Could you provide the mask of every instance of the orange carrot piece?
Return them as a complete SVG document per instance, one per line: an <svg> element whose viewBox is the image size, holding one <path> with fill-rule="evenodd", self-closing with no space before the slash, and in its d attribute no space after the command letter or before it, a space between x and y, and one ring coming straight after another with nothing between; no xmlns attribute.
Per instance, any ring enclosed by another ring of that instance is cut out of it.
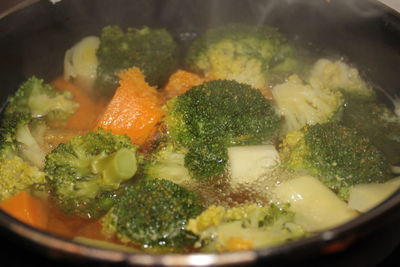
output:
<svg viewBox="0 0 400 267"><path fill-rule="evenodd" d="M59 90L66 90L71 92L73 96L75 101L79 103L79 106L76 112L69 118L65 127L71 129L75 129L86 130L93 129L97 122L97 120L103 109L104 103L96 103L84 92L80 88L69 82L65 80L61 77L52 82L54 87Z"/></svg>
<svg viewBox="0 0 400 267"><path fill-rule="evenodd" d="M99 127L113 132L117 134L126 134L130 137L133 144L140 145L144 144L148 138L154 134L157 129L158 124L165 114L161 107L162 103L160 96L155 87L152 87L146 83L145 78L138 68L130 68L120 73L119 76L121 79L119 83L120 85L117 89L115 94L106 108L97 125Z"/></svg>
<svg viewBox="0 0 400 267"><path fill-rule="evenodd" d="M168 81L168 82L164 88L165 97L168 99L183 94L188 90L194 86L200 85L201 84L208 80L206 79L201 77L196 74L183 70L178 70L173 74L171 75Z"/></svg>
<svg viewBox="0 0 400 267"><path fill-rule="evenodd" d="M25 191L21 191L21 192L9 198L0 203L0 208L11 215L24 222L28 224L41 229L45 229L47 225L48 219L48 207L44 200L38 198L31 195Z"/></svg>

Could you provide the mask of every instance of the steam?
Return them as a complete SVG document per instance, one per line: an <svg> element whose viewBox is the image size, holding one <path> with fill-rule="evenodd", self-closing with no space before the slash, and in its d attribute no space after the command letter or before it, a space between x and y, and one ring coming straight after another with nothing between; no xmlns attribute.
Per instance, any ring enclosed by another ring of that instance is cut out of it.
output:
<svg viewBox="0 0 400 267"><path fill-rule="evenodd" d="M362 0L340 0L342 1L334 0L336 1L328 0L313 0L309 1L293 0L268 1L254 0L250 2L250 8L254 14L260 14L257 23L263 24L267 19L275 11L277 6L286 6L289 12L292 5L300 4L308 9L311 8L316 12L326 14L334 17L340 21L340 17L345 16L344 12L340 12L343 14L337 14L337 8L339 7L343 10L347 10L345 14L353 14L359 17L366 18L370 18L379 16L382 12L377 6L372 4L368 1Z"/></svg>

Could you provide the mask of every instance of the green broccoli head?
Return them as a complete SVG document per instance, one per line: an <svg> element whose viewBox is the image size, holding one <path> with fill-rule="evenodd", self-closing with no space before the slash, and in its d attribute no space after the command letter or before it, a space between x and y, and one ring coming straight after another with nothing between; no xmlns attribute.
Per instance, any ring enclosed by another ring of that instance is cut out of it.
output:
<svg viewBox="0 0 400 267"><path fill-rule="evenodd" d="M353 129L334 123L327 123L304 127L302 130L288 133L282 143L281 152L281 158L283 162L289 169L309 172L312 175L318 177L326 185L343 198L345 198L349 188L357 184L368 183L381 183L386 181L391 178L391 169L388 161L382 152L372 145L369 139L365 138Z"/></svg>
<svg viewBox="0 0 400 267"><path fill-rule="evenodd" d="M345 126L356 129L360 133L369 138L375 146L383 152L392 165L400 163L400 121L397 115L384 104L373 101L366 101L356 98L348 97L346 103L343 115L342 121Z"/></svg>
<svg viewBox="0 0 400 267"><path fill-rule="evenodd" d="M169 138L175 143L186 148L188 152L185 156L185 165L190 171L192 176L196 178L209 178L221 173L225 168L227 157L226 147L245 144L258 144L270 140L278 134L280 126L280 119L276 114L271 102L263 97L259 91L248 85L239 83L235 81L216 80L204 83L171 100L167 104L168 116L164 119L167 125Z"/></svg>
<svg viewBox="0 0 400 267"><path fill-rule="evenodd" d="M188 152L185 156L184 160L185 166L193 177L200 180L206 180L213 177L223 174L225 170L228 159L227 148L222 145L222 143L199 143L198 146L191 147Z"/></svg>
<svg viewBox="0 0 400 267"><path fill-rule="evenodd" d="M280 128L280 118L277 116L270 100L265 99L261 93L257 90L248 85L239 83L235 81L221 80L216 80L203 83L202 85L196 86L184 94L177 97L167 104L168 114L166 120L168 128L169 134L176 142L187 147L191 147L200 142L208 143L217 142L225 144L223 145L258 144L264 141L268 141L275 137Z"/></svg>
<svg viewBox="0 0 400 267"><path fill-rule="evenodd" d="M196 195L180 186L170 181L162 179L149 179L140 181L132 186L125 187L122 194L115 205L102 220L103 226L105 232L115 234L121 241L139 244L145 248L163 248L167 249L176 248L181 248L192 245L197 239L195 235L186 231L185 229L187 221L191 218L195 218L203 210Z"/></svg>
<svg viewBox="0 0 400 267"><path fill-rule="evenodd" d="M256 26L241 24L230 24L210 30L194 42L189 49L186 62L190 69L211 78L234 80L249 84L256 88L264 88L271 84L283 80L287 74L293 72L299 65L295 50L289 45L284 37L277 29L260 25Z"/></svg>
<svg viewBox="0 0 400 267"><path fill-rule="evenodd" d="M164 29L151 29L147 27L141 29L129 28L124 33L119 26L107 26L103 28L100 38L100 45L97 51L98 62L96 86L102 93L109 95L113 93L118 84L118 78L117 74L124 69L132 67L136 67L140 69L146 77L146 81L151 85L156 86L162 86L166 81L169 76L177 67L177 54L178 52L177 45L170 33Z"/></svg>
<svg viewBox="0 0 400 267"><path fill-rule="evenodd" d="M30 115L23 113L15 113L5 116L3 113L2 116L0 130L0 158L9 158L18 154L18 146L16 138L16 134L18 130L24 127L32 121L32 119Z"/></svg>
<svg viewBox="0 0 400 267"><path fill-rule="evenodd" d="M63 211L69 214L75 214L83 217L96 218L107 212L114 202L115 195L121 183L133 177L137 170L136 151L136 147L131 144L129 137L122 135L117 135L105 130L100 129L96 132L92 132L85 135L79 135L74 137L64 144L60 144L59 146L46 156L45 169L47 174L58 205Z"/></svg>
<svg viewBox="0 0 400 267"><path fill-rule="evenodd" d="M199 236L199 240L195 243L195 247L199 248L203 251L234 251L238 250L263 248L273 246L307 235L303 228L294 222L294 213L288 210L288 205L276 206L278 205L262 206L250 203L245 205L228 208L213 205L211 206L194 219L190 219L186 229Z"/></svg>
<svg viewBox="0 0 400 267"><path fill-rule="evenodd" d="M23 190L30 188L31 186L43 184L45 183L45 173L41 171L36 167L31 165L19 157L17 156L11 156L9 157L0 159L0 202L12 196Z"/></svg>
<svg viewBox="0 0 400 267"><path fill-rule="evenodd" d="M5 114L8 115L12 113L19 113L28 114L34 118L40 118L45 117L52 120L65 120L76 111L78 104L74 101L71 93L67 91L56 91L51 85L44 83L44 81L35 77L31 77L21 85L14 95L9 98L8 105L5 110Z"/></svg>

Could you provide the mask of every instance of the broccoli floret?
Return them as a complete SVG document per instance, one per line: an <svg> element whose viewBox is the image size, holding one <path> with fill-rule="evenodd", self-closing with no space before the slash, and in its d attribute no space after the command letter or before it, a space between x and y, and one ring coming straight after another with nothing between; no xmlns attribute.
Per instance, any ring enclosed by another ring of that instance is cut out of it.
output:
<svg viewBox="0 0 400 267"><path fill-rule="evenodd" d="M44 155L31 131L31 127L40 127L41 123L32 118L29 114L20 113L16 112L5 116L3 113L0 129L0 201L12 196L23 190L27 189L34 185L45 183L45 173L39 169L43 167Z"/></svg>
<svg viewBox="0 0 400 267"><path fill-rule="evenodd" d="M342 120L344 125L351 128L355 128L359 132L370 139L374 145L384 153L389 161L393 164L400 164L400 120L398 116L384 104L373 101L365 101L358 99L348 98L344 111Z"/></svg>
<svg viewBox="0 0 400 267"><path fill-rule="evenodd" d="M318 178L341 197L346 199L349 188L357 184L366 183L379 183L384 182L391 178L391 169L388 161L382 152L372 145L369 139L361 135L353 129L342 126L336 123L326 123L303 127L301 130L289 133L285 137L281 146L281 159L288 168L293 170L304 171Z"/></svg>
<svg viewBox="0 0 400 267"><path fill-rule="evenodd" d="M217 176L224 173L228 159L227 148L220 143L200 143L199 146L195 146L190 148L188 152L185 156L185 165L194 178L201 179L207 179L211 177Z"/></svg>
<svg viewBox="0 0 400 267"><path fill-rule="evenodd" d="M181 185L191 179L191 177L188 170L185 166L185 156L187 152L185 149L176 147L171 144L162 144L158 149L151 157L145 165L144 167L144 171L147 178L160 178L168 180Z"/></svg>
<svg viewBox="0 0 400 267"><path fill-rule="evenodd" d="M140 69L146 77L146 81L151 85L156 86L162 86L172 72L176 70L177 66L177 45L169 32L164 29L152 29L145 27L141 29L129 28L124 32L119 26L107 26L103 28L100 38L100 44L97 53L99 64L97 70L97 79L94 87L99 89L101 93L111 95L114 91L118 84L118 79L117 74L124 69L132 67L136 67Z"/></svg>
<svg viewBox="0 0 400 267"><path fill-rule="evenodd" d="M46 127L44 122L39 119L34 119L28 114L17 112L3 115L0 128L0 158L10 158L14 156L18 156L40 169L43 169L45 153L41 148L39 144L43 141L43 133L42 129Z"/></svg>
<svg viewBox="0 0 400 267"><path fill-rule="evenodd" d="M1 119L0 134L0 158L10 158L18 154L18 145L16 139L16 132L19 130L17 129L23 127L32 121L32 118L28 115L21 113L16 113L6 116L3 115Z"/></svg>
<svg viewBox="0 0 400 267"><path fill-rule="evenodd" d="M29 164L19 157L17 156L10 156L8 157L0 159L0 202L12 196L23 190L27 189L34 185L45 184L45 173L41 171L36 167Z"/></svg>
<svg viewBox="0 0 400 267"><path fill-rule="evenodd" d="M339 90L355 98L368 99L373 99L377 96L375 92L361 77L357 69L352 67L341 61L333 61L326 59L320 59L312 66L310 74L309 81L312 86L316 88L325 88L333 90Z"/></svg>
<svg viewBox="0 0 400 267"><path fill-rule="evenodd" d="M259 206L255 204L245 204L247 205L230 208L225 208L221 206L211 206L194 219L190 219L186 229L199 236L199 241L195 243L195 247L202 248L202 251L225 251L248 250L273 246L305 236L306 232L302 228L294 222L294 213L290 212L287 205L283 205L279 207L275 205L267 206Z"/></svg>
<svg viewBox="0 0 400 267"><path fill-rule="evenodd" d="M69 214L75 214L82 217L96 218L107 212L114 202L116 191L119 187L121 183L133 177L137 169L136 152L136 147L132 145L128 136L124 135L117 135L105 130L100 129L96 132L92 132L84 135L77 135L64 144L60 144L59 146L46 156L45 169L47 174L58 205L63 211Z"/></svg>
<svg viewBox="0 0 400 267"><path fill-rule="evenodd" d="M50 85L35 77L31 77L21 85L13 96L9 97L7 106L2 116L0 127L0 139L1 143L0 148L2 157L8 157L8 154L18 156L42 170L43 169L45 154L41 147L44 143L44 133L47 127L45 120L64 121L77 110L78 104L74 102L70 93L66 91L57 91Z"/></svg>
<svg viewBox="0 0 400 267"><path fill-rule="evenodd" d="M51 85L44 83L44 81L35 77L31 77L21 85L14 95L8 99L8 105L5 110L6 116L12 113L19 113L28 114L35 118L40 118L45 117L52 120L65 120L76 111L78 104L74 101L70 92L66 91L56 91Z"/></svg>
<svg viewBox="0 0 400 267"><path fill-rule="evenodd" d="M297 75L292 75L285 83L275 86L272 91L273 97L278 109L278 111L284 118L285 129L288 133L290 131L298 130L306 125L312 125L318 123L323 123L340 119L344 102L343 96L341 92L319 87L316 88L304 83Z"/></svg>
<svg viewBox="0 0 400 267"><path fill-rule="evenodd" d="M167 104L167 116L165 120L168 130L168 135L172 142L189 150L185 156L185 164L194 178L209 178L222 173L226 167L227 157L226 147L230 146L250 144L257 144L270 141L278 134L280 126L280 119L276 114L271 102L263 97L259 91L248 85L226 80L217 80L204 83L171 100Z"/></svg>
<svg viewBox="0 0 400 267"><path fill-rule="evenodd" d="M162 248L166 249L181 248L192 245L197 240L196 236L185 230L186 225L188 220L195 217L201 213L202 208L196 195L180 186L170 181L162 179L145 179L133 185L125 187L123 192L115 205L102 220L104 232L108 234L115 234L122 242L139 244L144 248Z"/></svg>
<svg viewBox="0 0 400 267"><path fill-rule="evenodd" d="M288 73L292 73L299 65L295 51L287 42L285 38L277 29L260 25L230 24L210 30L194 42L189 49L186 61L189 68L194 71L204 75L209 78L235 80L239 82L246 83L258 89L266 87L276 82L283 81L286 77Z"/></svg>

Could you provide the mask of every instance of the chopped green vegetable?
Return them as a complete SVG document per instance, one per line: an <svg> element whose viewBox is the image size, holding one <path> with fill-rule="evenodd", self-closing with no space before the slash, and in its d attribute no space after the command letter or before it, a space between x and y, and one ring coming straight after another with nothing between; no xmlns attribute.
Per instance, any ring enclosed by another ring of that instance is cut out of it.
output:
<svg viewBox="0 0 400 267"><path fill-rule="evenodd" d="M182 146L188 150L185 156L185 164L193 178L208 179L224 172L227 161L226 147L235 145L256 144L270 141L278 134L280 126L280 119L276 114L271 102L263 97L259 91L248 85L226 80L217 80L204 83L169 101L166 106L168 114L165 120L167 125L170 139L175 145Z"/></svg>
<svg viewBox="0 0 400 267"><path fill-rule="evenodd" d="M125 187L123 192L116 204L102 220L104 232L109 234L115 234L122 242L139 244L145 248L153 247L162 249L175 248L181 248L193 244L198 238L191 233L186 231L185 227L188 220L197 216L202 210L200 203L196 195L188 191L182 187L170 181L161 179L150 179L148 180L143 180L132 186Z"/></svg>
<svg viewBox="0 0 400 267"><path fill-rule="evenodd" d="M305 231L298 225L294 221L294 213L288 211L288 207L284 205L281 207L274 205L267 207L259 206L255 204L248 204L246 205L229 208L225 208L221 206L211 206L194 219L189 220L187 230L191 231L199 236L199 241L194 245L197 247L203 247L202 250L206 252L217 251L224 251L247 250L279 245L284 242L296 239L305 236Z"/></svg>
<svg viewBox="0 0 400 267"><path fill-rule="evenodd" d="M376 147L381 150L392 164L396 164L400 163L400 120L398 116L384 104L373 101L368 101L352 98L348 98L344 111L342 120L344 125L351 128L355 128L360 133L369 138Z"/></svg>
<svg viewBox="0 0 400 267"><path fill-rule="evenodd" d="M266 26L258 25L257 26L242 24L230 24L210 30L194 42L189 49L186 62L190 69L211 78L233 80L251 85L256 88L265 88L272 83L283 81L288 75L298 69L300 65L294 48L289 45L284 37L277 29Z"/></svg>
<svg viewBox="0 0 400 267"><path fill-rule="evenodd" d="M85 135L79 135L74 137L64 144L60 144L59 146L46 156L45 170L49 178L51 187L55 195L57 204L64 212L90 218L96 218L107 212L109 208L113 205L117 190L121 183L133 177L137 170L136 147L132 145L128 136L122 135L117 135L110 132L100 129L96 132L92 132Z"/></svg>
<svg viewBox="0 0 400 267"><path fill-rule="evenodd" d="M305 171L318 178L326 185L343 198L347 199L349 188L357 184L374 182L377 183L384 182L392 177L390 165L383 153L379 150L367 139L354 130L340 125L336 123L325 123L306 127L298 131L288 133L283 141L281 149L281 158L284 164L290 169L300 171Z"/></svg>
<svg viewBox="0 0 400 267"><path fill-rule="evenodd" d="M76 111L78 105L72 98L72 94L67 91L56 91L51 85L44 83L44 81L35 77L31 77L21 85L14 95L9 98L8 105L5 110L5 114L6 116L13 113L19 113L28 114L34 118L40 118L45 117L52 120L65 120Z"/></svg>
<svg viewBox="0 0 400 267"><path fill-rule="evenodd" d="M95 87L99 89L101 94L112 95L118 84L118 79L117 74L123 70L132 67L136 67L140 69L146 77L146 81L151 85L156 86L162 86L166 81L171 73L176 70L178 60L177 55L178 51L176 43L169 32L164 29L151 29L145 26L142 29L128 28L125 33L119 26L107 26L103 28L100 38L100 44L97 53L99 64L97 70L97 78Z"/></svg>

